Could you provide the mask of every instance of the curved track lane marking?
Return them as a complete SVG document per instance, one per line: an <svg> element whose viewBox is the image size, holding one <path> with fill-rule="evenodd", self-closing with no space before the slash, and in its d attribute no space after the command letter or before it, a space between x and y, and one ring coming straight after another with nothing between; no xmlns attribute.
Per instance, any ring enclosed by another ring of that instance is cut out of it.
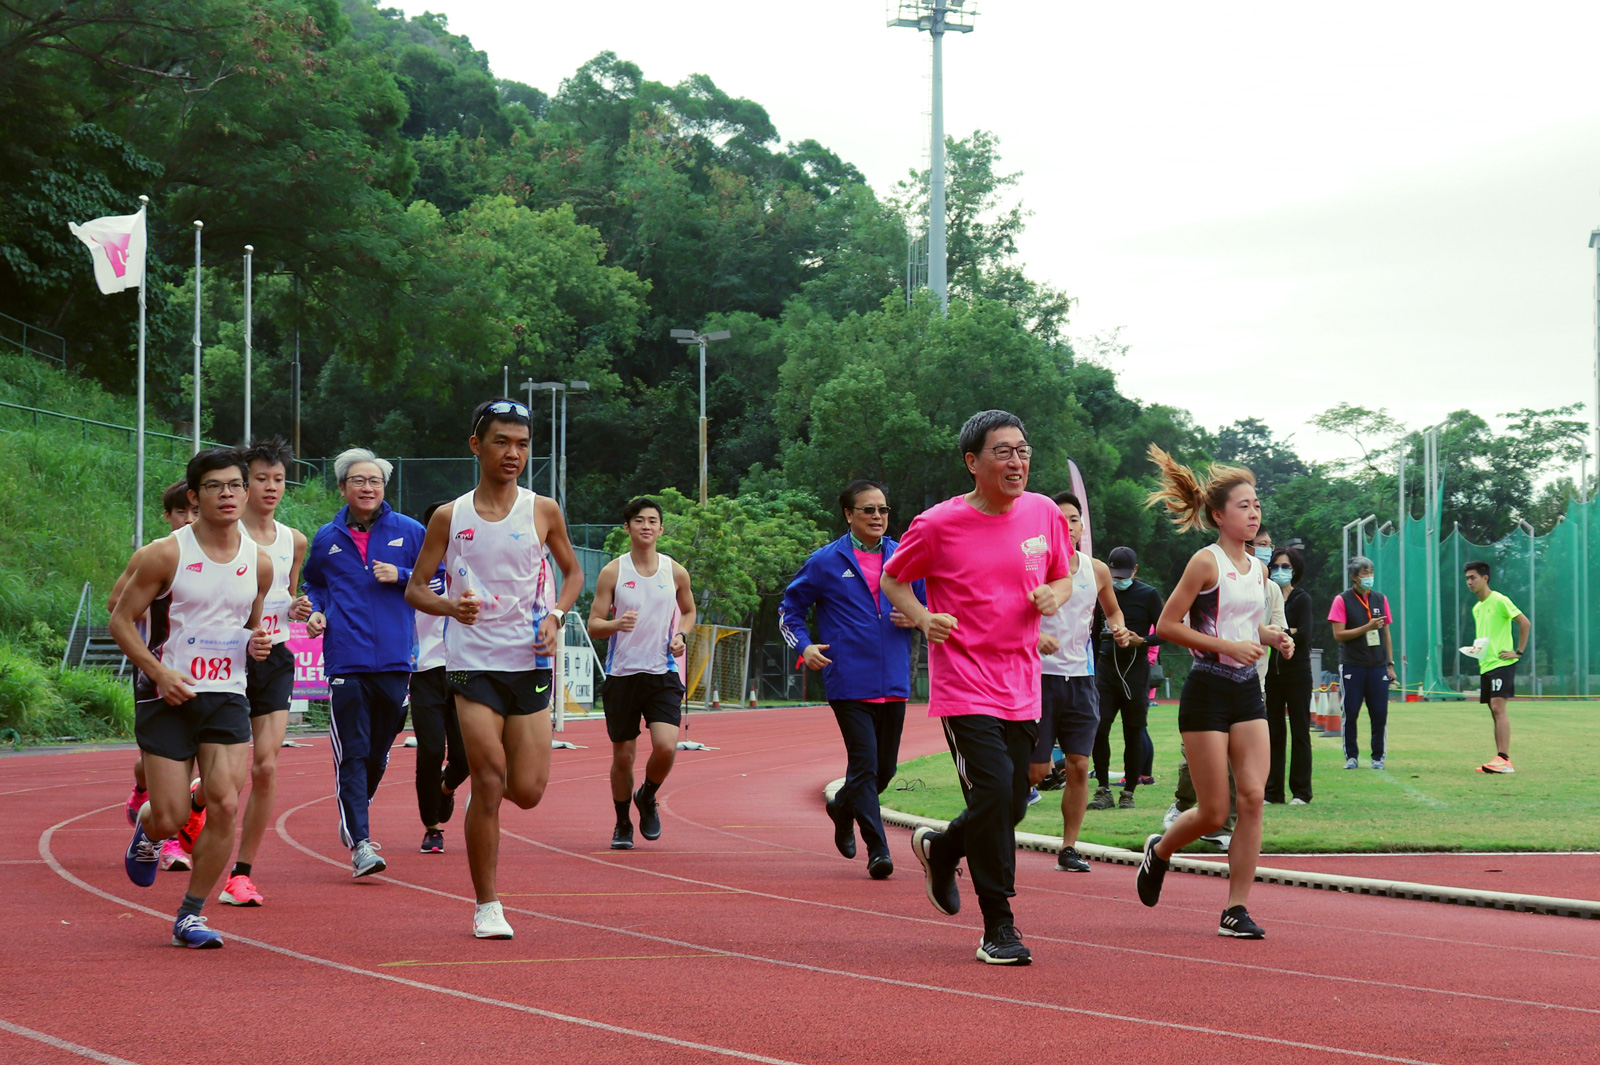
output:
<svg viewBox="0 0 1600 1065"><path fill-rule="evenodd" d="M60 1038L0 1019L0 1029L31 1040L107 1065L137 1065L127 1059L104 1053Z"/></svg>
<svg viewBox="0 0 1600 1065"><path fill-rule="evenodd" d="M304 962L372 979L592 1029L729 1058L775 1065L803 1065L793 1061L687 1040L538 1008L366 969L230 932L228 936L233 941ZM39 840L39 853L56 874L85 891L106 900L166 921L168 914L115 895L83 880L66 869L53 855L50 845L54 832L72 822L115 807L98 807L45 829ZM120 1058L99 1057L95 1059L120 1065L135 1065ZM346 863L335 861L342 868Z"/></svg>
<svg viewBox="0 0 1600 1065"><path fill-rule="evenodd" d="M1172 1021L1127 1015L832 968L787 959L768 957L507 905L505 910L553 922L607 933L624 935L666 945L794 970L940 994L1220 1038L1259 1043L1403 1065L1437 1065L1441 1063L1249 1033L1243 1033ZM290 815L333 796L324 796L284 811L277 823L277 832L286 843L310 857L343 870L347 863L304 846L287 832L286 821ZM733 888L733 893L935 925L948 930L950 924ZM474 903L473 898L379 874L369 878L462 903ZM547 845L502 829L502 834L563 855L625 870L630 868ZM1574 1009L1595 1014L1600 1011L1541 1003L1525 1003L1545 1008ZM650 874L693 883L705 883L663 873ZM1473 998L1491 998L1467 993L1439 992ZM1291 971L1245 966L1286 973ZM1186 960L1180 956L1156 955Z"/></svg>

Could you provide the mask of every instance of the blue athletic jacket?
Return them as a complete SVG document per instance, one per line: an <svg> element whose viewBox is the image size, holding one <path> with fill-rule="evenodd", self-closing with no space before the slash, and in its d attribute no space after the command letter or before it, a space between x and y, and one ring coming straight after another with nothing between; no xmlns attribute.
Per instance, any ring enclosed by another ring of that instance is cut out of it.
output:
<svg viewBox="0 0 1600 1065"><path fill-rule="evenodd" d="M811 643L831 645L825 653L833 662L822 670L829 700L886 698L907 699L910 693L910 651L914 630L895 627L890 619L892 604L881 592L877 605L858 567L849 533L812 554L787 588L780 605L780 631L788 646L798 652ZM813 639L804 619L813 603L817 606L818 637ZM884 537L882 549L885 565L897 547L897 542ZM912 585L919 602L926 602L923 580Z"/></svg>
<svg viewBox="0 0 1600 1065"><path fill-rule="evenodd" d="M382 503L371 529L366 563L348 531L348 506L341 508L335 518L316 532L302 567L303 588L315 609L327 617L324 653L325 672L330 675L370 672L411 670L415 635L415 611L405 602L404 591L426 534L423 525ZM370 573L373 561L395 565L400 573L395 584L380 582Z"/></svg>

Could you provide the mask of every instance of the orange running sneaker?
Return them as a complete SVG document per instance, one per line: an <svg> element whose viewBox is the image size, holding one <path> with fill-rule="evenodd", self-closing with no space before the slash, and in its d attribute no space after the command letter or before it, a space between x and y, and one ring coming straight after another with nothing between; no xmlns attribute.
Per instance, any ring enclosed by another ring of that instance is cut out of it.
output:
<svg viewBox="0 0 1600 1065"><path fill-rule="evenodd" d="M219 901L225 904L242 907L263 905L264 898L255 887L248 875L238 874L229 877L223 890L219 897Z"/></svg>
<svg viewBox="0 0 1600 1065"><path fill-rule="evenodd" d="M193 801L201 783L200 779L196 778L191 785L191 812L187 822L179 831L177 838L185 854L192 855L195 842L203 829L206 818L206 812L204 808L193 810Z"/></svg>
<svg viewBox="0 0 1600 1065"><path fill-rule="evenodd" d="M1514 774L1515 770L1510 760L1497 755L1493 759L1477 768L1476 772L1488 774Z"/></svg>

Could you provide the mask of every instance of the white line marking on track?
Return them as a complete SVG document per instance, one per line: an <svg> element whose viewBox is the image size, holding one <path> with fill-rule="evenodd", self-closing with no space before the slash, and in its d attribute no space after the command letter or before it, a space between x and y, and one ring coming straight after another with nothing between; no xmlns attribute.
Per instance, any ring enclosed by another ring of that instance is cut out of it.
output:
<svg viewBox="0 0 1600 1065"><path fill-rule="evenodd" d="M588 1028L725 1057L774 1065L802 1065L796 1062L673 1037L552 1011L379 972L316 956L231 932L227 935L236 942L312 964L373 979ZM101 807L58 823L45 831L40 837L39 850L41 857L59 876L90 894L166 921L169 915L107 892L77 877L55 859L50 848L51 838L57 829L74 821L115 807ZM119 1058L97 1056L96 1060L122 1065L136 1065ZM347 863L333 862L342 868Z"/></svg>
<svg viewBox="0 0 1600 1065"><path fill-rule="evenodd" d="M0 1029L50 1046L107 1065L137 1065L127 1059L104 1053L60 1038L0 1019Z"/></svg>
<svg viewBox="0 0 1600 1065"><path fill-rule="evenodd" d="M506 905L507 910L541 919L597 931L624 935L673 946L822 975L844 977L860 981L1010 1005L1017 1005L1080 1016L1217 1037L1321 1052L1362 1059L1397 1063L1401 1065L1439 1065L1433 1062L1255 1034L1229 1031L1176 1022L1107 1012L831 968L791 960L762 956ZM285 842L308 856L342 869L346 863L322 854L298 842L287 832L286 821L294 813L329 797L324 797L287 810L278 818L277 831ZM472 898L379 874L371 878L427 894L468 903ZM503 830L501 834L561 854L626 870L630 868L556 848ZM806 904L807 900L801 900L732 888L735 893ZM823 903L808 903L873 916L894 917L898 916ZM899 918L949 928L947 923L911 918ZM701 883L670 874L653 873L670 879Z"/></svg>

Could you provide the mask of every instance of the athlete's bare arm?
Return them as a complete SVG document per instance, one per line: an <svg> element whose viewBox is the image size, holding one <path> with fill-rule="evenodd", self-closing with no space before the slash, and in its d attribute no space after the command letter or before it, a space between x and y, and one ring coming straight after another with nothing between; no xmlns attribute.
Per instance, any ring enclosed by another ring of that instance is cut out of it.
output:
<svg viewBox="0 0 1600 1065"><path fill-rule="evenodd" d="M110 620L111 635L130 662L153 681L160 696L171 705L179 705L193 697L180 674L163 666L151 652L137 630L137 622L149 609L151 604L169 588L175 576L180 555L178 546L174 540L162 539L141 549L138 567L124 585Z"/></svg>
<svg viewBox="0 0 1600 1065"><path fill-rule="evenodd" d="M893 607L909 618L914 627L921 629L931 644L946 642L951 632L957 628L957 618L949 614L930 612L916 597L912 582L900 582L884 571L880 577L880 592L888 597Z"/></svg>
<svg viewBox="0 0 1600 1065"><path fill-rule="evenodd" d="M416 609L429 614L449 617L469 626L476 623L480 605L479 598L469 589L463 589L461 594L453 599L436 594L428 585L443 563L448 542L450 525L453 513L453 502L438 507L430 519L423 545L416 560L404 592L407 603Z"/></svg>
<svg viewBox="0 0 1600 1065"><path fill-rule="evenodd" d="M271 559L266 550L258 547L257 556L258 592L252 607L252 611L246 627L252 630L248 653L258 661L264 660L270 653L272 645L271 635L260 625L264 609L264 599L271 590L274 573Z"/></svg>
<svg viewBox="0 0 1600 1065"><path fill-rule="evenodd" d="M570 610L583 590L584 575L571 543L564 517L558 504L545 497L537 497L535 515L536 529L550 556L560 568L563 576L562 590L557 603L557 609L564 611ZM535 651L543 656L553 654L556 648L559 623L552 613L542 621L534 645Z"/></svg>
<svg viewBox="0 0 1600 1065"><path fill-rule="evenodd" d="M686 633L694 628L697 616L697 610L692 590L690 575L686 568L674 561L674 576L679 617L678 628L669 646L670 653L675 656L681 656L686 651Z"/></svg>
<svg viewBox="0 0 1600 1065"><path fill-rule="evenodd" d="M614 607L615 586L619 570L619 561L614 559L600 571L587 623L588 634L593 639L606 638L617 632L632 631L636 623L637 613L629 610L616 619L610 616Z"/></svg>
<svg viewBox="0 0 1600 1065"><path fill-rule="evenodd" d="M291 594L299 587L301 570L308 548L308 540L300 530L292 529L293 552L289 586ZM308 597L301 595L295 598L289 610L290 620L301 621L307 620L312 610Z"/></svg>
<svg viewBox="0 0 1600 1065"><path fill-rule="evenodd" d="M124 570L115 583L108 597L107 606L108 613L114 613L121 594L125 586L138 567L141 559L149 545L145 545L135 550L131 556Z"/></svg>

